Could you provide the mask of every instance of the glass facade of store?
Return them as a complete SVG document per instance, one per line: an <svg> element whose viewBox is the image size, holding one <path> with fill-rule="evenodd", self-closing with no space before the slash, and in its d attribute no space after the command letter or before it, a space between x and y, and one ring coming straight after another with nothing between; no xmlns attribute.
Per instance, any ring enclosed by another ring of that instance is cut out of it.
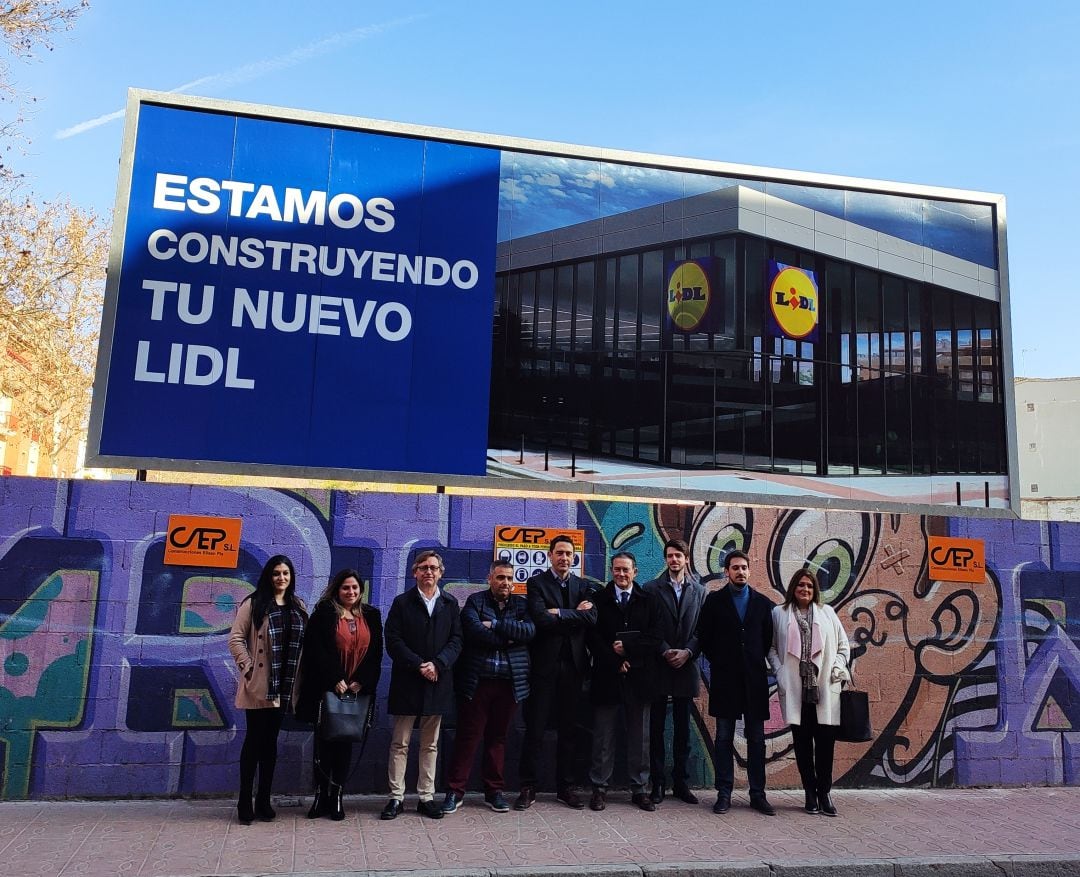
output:
<svg viewBox="0 0 1080 877"><path fill-rule="evenodd" d="M1007 460L1000 307L993 301L878 271L740 232L683 243L499 273L496 291L490 439L491 447L563 450L685 470L740 469L823 476L868 475L1006 474ZM816 343L771 337L766 326L767 267L770 260L814 271L822 305ZM689 334L673 331L664 305L667 266L682 259L711 258L719 289L711 304L710 333Z"/></svg>

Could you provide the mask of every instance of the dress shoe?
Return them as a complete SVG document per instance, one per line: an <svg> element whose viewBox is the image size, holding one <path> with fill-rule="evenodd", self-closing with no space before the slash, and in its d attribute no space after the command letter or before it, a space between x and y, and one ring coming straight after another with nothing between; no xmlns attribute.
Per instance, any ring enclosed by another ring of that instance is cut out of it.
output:
<svg viewBox="0 0 1080 877"><path fill-rule="evenodd" d="M522 786L518 796L514 804L514 809L518 811L524 811L529 809L535 802L535 789L531 786Z"/></svg>
<svg viewBox="0 0 1080 877"><path fill-rule="evenodd" d="M804 808L807 813L812 814L816 814L820 813L816 793L810 790L805 790L805 799Z"/></svg>
<svg viewBox="0 0 1080 877"><path fill-rule="evenodd" d="M722 814L728 812L730 809L730 797L721 793L722 794L718 794L717 799L712 808L713 814Z"/></svg>
<svg viewBox="0 0 1080 877"><path fill-rule="evenodd" d="M404 811L403 802L396 799L390 799L383 809L380 814L380 819L385 820L392 820L398 817Z"/></svg>
<svg viewBox="0 0 1080 877"><path fill-rule="evenodd" d="M665 791L663 783L653 783L651 788L650 799L654 804L658 804L662 803L665 797Z"/></svg>
<svg viewBox="0 0 1080 877"><path fill-rule="evenodd" d="M775 810L764 795L759 796L751 796L750 803L751 808L760 813L767 816L775 816Z"/></svg>
<svg viewBox="0 0 1080 877"><path fill-rule="evenodd" d="M498 791L485 794L485 804L493 811L499 813L509 812L510 806L505 797L501 791Z"/></svg>
<svg viewBox="0 0 1080 877"><path fill-rule="evenodd" d="M697 805L700 801L695 794L686 785L681 784L674 786L673 797L685 803L693 805Z"/></svg>
<svg viewBox="0 0 1080 877"><path fill-rule="evenodd" d="M831 800L829 793L818 794L818 802L821 811L825 816L834 817L839 816L836 808Z"/></svg>
<svg viewBox="0 0 1080 877"><path fill-rule="evenodd" d="M242 796L237 804L237 818L240 825L251 825L254 820L255 816L250 797L244 797Z"/></svg>
<svg viewBox="0 0 1080 877"><path fill-rule="evenodd" d="M418 802L416 812L427 817L434 819L439 819L443 818L444 812L442 806L432 799Z"/></svg>
<svg viewBox="0 0 1080 877"><path fill-rule="evenodd" d="M581 796L571 787L565 787L557 793L557 799L569 807L577 810L584 809L585 803Z"/></svg>
<svg viewBox="0 0 1080 877"><path fill-rule="evenodd" d="M632 794L631 802L640 809L649 812L654 812L656 809L656 805L651 801L650 797L643 792Z"/></svg>
<svg viewBox="0 0 1080 877"><path fill-rule="evenodd" d="M600 789L594 789L589 804L590 809L597 812L605 810L606 806L606 794L604 790Z"/></svg>

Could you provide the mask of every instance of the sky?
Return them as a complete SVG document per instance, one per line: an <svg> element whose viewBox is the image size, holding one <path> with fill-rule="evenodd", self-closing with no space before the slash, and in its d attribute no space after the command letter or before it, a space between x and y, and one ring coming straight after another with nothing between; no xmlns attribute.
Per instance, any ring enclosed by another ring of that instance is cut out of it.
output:
<svg viewBox="0 0 1080 877"><path fill-rule="evenodd" d="M774 2L544 2L291 2L95 0L74 26L33 62L11 64L17 87L36 98L25 130L31 141L25 154L8 156L40 198L64 198L109 218L115 199L126 90L134 87L456 129L736 163L1005 194L1007 201L1008 260L1015 375L1029 377L1080 376L1080 352L1070 303L1078 294L1076 278L1059 276L1078 249L1080 189L1080 66L1075 49L1080 3L949 0L898 4Z"/></svg>

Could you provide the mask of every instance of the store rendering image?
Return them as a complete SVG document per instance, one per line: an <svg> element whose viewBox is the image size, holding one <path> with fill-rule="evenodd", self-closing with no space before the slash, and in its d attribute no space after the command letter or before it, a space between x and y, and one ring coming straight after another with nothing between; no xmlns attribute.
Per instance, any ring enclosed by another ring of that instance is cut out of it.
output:
<svg viewBox="0 0 1080 877"><path fill-rule="evenodd" d="M490 430L492 447L571 451L585 459L610 459L692 473L728 469L848 480L871 477L962 476L967 487L981 482L983 505L1003 505L1008 487L1002 312L991 207L838 191L771 186L804 202L772 195L762 183L735 182L716 190L500 242ZM802 303L810 322L785 326L794 277L809 290ZM688 262L699 279L696 312L688 315L678 287Z"/></svg>

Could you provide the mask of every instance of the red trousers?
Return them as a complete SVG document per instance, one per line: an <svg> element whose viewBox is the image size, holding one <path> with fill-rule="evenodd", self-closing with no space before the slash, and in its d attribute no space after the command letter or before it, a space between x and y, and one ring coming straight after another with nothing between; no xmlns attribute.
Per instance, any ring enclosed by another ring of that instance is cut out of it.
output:
<svg viewBox="0 0 1080 877"><path fill-rule="evenodd" d="M485 794L503 790L506 740L509 727L517 708L514 698L512 681L508 679L480 678L472 700L459 699L456 738L447 776L448 789L459 795L464 795L477 747L483 742L482 781Z"/></svg>

